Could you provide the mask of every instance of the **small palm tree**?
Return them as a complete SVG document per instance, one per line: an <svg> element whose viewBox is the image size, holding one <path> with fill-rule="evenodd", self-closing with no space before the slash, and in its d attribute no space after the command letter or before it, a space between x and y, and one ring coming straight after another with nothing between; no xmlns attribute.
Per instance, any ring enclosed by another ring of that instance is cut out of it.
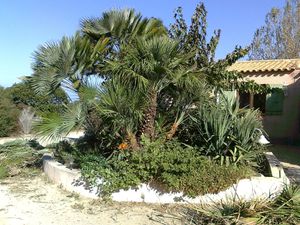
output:
<svg viewBox="0 0 300 225"><path fill-rule="evenodd" d="M166 37L154 37L150 39L139 38L134 41L133 44L122 46L121 51L122 58L112 61L107 61L106 73L109 74L116 79L119 79L121 83L128 86L128 88L141 90L145 92L147 96L148 104L144 111L144 117L140 125L138 136L144 134L151 138L153 138L155 134L155 120L157 112L158 94L164 89L172 84L174 87L179 86L185 87L199 83L200 79L199 74L192 69L187 69L186 63L192 54L182 54L179 43Z"/></svg>

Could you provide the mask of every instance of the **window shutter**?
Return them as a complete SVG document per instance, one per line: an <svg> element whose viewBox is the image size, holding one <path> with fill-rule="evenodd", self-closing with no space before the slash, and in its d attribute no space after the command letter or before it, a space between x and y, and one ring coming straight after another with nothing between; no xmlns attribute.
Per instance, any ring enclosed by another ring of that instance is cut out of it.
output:
<svg viewBox="0 0 300 225"><path fill-rule="evenodd" d="M267 94L266 99L266 114L269 115L278 115L282 114L283 110L284 97L284 93L282 87L282 85L272 85L271 88L271 93Z"/></svg>

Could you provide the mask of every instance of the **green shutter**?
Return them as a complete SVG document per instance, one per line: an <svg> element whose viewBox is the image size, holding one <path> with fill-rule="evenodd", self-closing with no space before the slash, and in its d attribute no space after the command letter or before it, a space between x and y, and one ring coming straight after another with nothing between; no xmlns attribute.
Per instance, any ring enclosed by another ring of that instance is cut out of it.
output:
<svg viewBox="0 0 300 225"><path fill-rule="evenodd" d="M278 115L282 114L283 110L284 97L284 93L282 87L282 85L272 85L271 88L271 93L267 94L266 99L266 114L269 115Z"/></svg>

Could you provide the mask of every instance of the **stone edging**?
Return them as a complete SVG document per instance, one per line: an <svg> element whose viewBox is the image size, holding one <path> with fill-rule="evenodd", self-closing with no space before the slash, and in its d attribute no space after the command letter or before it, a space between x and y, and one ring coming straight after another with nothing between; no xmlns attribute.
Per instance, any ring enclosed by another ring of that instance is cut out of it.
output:
<svg viewBox="0 0 300 225"><path fill-rule="evenodd" d="M241 200L249 201L251 200L266 199L274 196L281 192L284 187L289 184L289 180L285 177L262 177L253 177L249 179L242 179L236 184L224 191L220 192L217 194L208 194L194 198L183 197L183 193L161 193L145 184L141 184L137 189L121 190L112 194L111 196L112 200L122 202L135 202L158 203L178 203L179 198L181 203L198 203L205 204L236 200L236 199ZM63 165L53 160L50 155L45 155L43 158L43 168L45 173L49 178L53 182L60 185L68 191L74 192L86 197L93 198L98 198L96 187L88 191L84 186L84 182L80 181L81 176L80 171L74 169L70 170Z"/></svg>
<svg viewBox="0 0 300 225"><path fill-rule="evenodd" d="M285 174L284 170L281 164L281 163L272 152L265 152L265 155L268 162L269 167L269 171L270 171L272 177L281 178L287 178Z"/></svg>

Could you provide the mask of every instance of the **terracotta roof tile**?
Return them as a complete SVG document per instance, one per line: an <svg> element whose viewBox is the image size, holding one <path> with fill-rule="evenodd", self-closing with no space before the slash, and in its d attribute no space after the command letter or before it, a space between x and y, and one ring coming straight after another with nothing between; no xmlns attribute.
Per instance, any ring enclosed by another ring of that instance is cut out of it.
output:
<svg viewBox="0 0 300 225"><path fill-rule="evenodd" d="M288 71L298 69L300 69L300 58L298 59L285 59L265 60L257 60L243 61L239 61L235 63L229 67L228 68L229 71L248 72L258 72L279 71Z"/></svg>

